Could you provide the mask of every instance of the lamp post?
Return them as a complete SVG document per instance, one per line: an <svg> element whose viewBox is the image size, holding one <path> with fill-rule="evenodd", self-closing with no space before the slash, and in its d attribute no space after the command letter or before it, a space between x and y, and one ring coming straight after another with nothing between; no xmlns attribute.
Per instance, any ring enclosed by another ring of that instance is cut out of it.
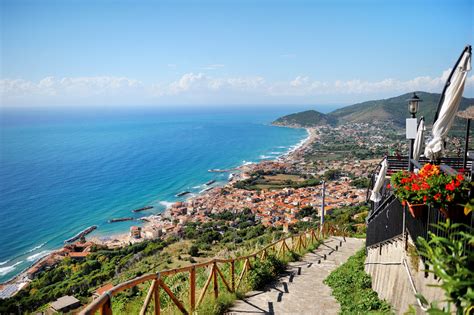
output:
<svg viewBox="0 0 474 315"><path fill-rule="evenodd" d="M321 209L320 226L321 232L323 231L324 225L325 206L325 191L326 189L325 182L323 179L322 184L321 201Z"/></svg>
<svg viewBox="0 0 474 315"><path fill-rule="evenodd" d="M418 112L419 104L419 103L423 101L416 95L416 92L414 92L412 98L408 100L408 109L411 115L412 120L408 119L407 120L407 136L410 140L409 154L408 167L409 171L413 171L413 163L412 165L411 161L413 158L414 142L416 133L417 124L416 113ZM415 135L409 135L408 128L409 130L409 125L412 125L412 130L414 126L414 133Z"/></svg>

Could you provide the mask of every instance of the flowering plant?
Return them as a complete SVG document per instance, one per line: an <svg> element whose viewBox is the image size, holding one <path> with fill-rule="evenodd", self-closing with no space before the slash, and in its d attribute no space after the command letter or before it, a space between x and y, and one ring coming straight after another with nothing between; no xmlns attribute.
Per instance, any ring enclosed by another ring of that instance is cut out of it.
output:
<svg viewBox="0 0 474 315"><path fill-rule="evenodd" d="M417 173L405 171L400 171L391 176L391 185L394 190L394 194L403 202L408 202L412 204L427 204L437 206L444 210L448 204L456 204L466 199L471 183L465 179L462 174L452 175L448 175L441 172L439 166L427 163Z"/></svg>

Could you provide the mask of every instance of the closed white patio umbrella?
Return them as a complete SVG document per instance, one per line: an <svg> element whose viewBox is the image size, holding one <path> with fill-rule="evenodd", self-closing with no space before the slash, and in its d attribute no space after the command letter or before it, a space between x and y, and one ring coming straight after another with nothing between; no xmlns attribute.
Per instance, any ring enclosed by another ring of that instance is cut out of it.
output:
<svg viewBox="0 0 474 315"><path fill-rule="evenodd" d="M421 119L418 126L417 133L414 144L413 155L413 160L418 161L420 157L424 140L423 138L425 126L424 125L424 118L421 118Z"/></svg>
<svg viewBox="0 0 474 315"><path fill-rule="evenodd" d="M387 161L387 159L384 159L381 164L381 167L375 183L371 193L370 200L374 202L379 202L382 198L380 191L384 183L387 170L388 166Z"/></svg>
<svg viewBox="0 0 474 315"><path fill-rule="evenodd" d="M443 91L438 107L438 109L432 129L432 138L426 146L425 149L425 156L432 160L438 159L441 157L444 150L444 141L452 125L461 100L467 75L467 71L471 70L471 46L467 46L458 60L448 79Z"/></svg>

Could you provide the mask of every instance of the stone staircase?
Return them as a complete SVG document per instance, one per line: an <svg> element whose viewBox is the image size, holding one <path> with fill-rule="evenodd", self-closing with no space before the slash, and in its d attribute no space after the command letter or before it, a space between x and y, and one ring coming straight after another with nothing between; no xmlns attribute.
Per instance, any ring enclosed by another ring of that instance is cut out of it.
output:
<svg viewBox="0 0 474 315"><path fill-rule="evenodd" d="M345 242L342 237L330 237L313 252L305 255L301 261L289 263L288 272L263 291L254 291L247 293L245 299L236 301L227 314L231 315L238 314L338 314L340 308L338 303L331 294L331 289L322 282L330 273L364 246L365 239L347 238Z"/></svg>

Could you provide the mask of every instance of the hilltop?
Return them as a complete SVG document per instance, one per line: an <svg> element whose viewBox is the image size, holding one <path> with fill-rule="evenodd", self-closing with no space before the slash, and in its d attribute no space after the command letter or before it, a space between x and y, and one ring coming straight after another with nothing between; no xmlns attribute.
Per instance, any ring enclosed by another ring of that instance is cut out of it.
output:
<svg viewBox="0 0 474 315"><path fill-rule="evenodd" d="M300 127L300 128L317 126L322 125L333 125L337 123L337 119L333 117L319 112L315 110L309 110L284 116L279 118L272 123L274 125L281 126Z"/></svg>
<svg viewBox="0 0 474 315"><path fill-rule="evenodd" d="M370 123L374 121L383 122L390 122L401 127L405 125L405 119L409 117L407 106L407 100L412 97L412 93L407 93L395 97L384 99L368 101L351 105L338 109L327 114L323 114L312 110L289 115L277 119L274 124L279 125L283 125L307 127L317 126L325 124L340 124L348 122L351 123ZM424 116L428 126L433 123L439 100L441 95L437 93L417 92L417 94L423 101L420 105L418 117ZM474 98L463 98L460 105L460 110L463 110L474 103ZM464 126L462 119L456 119L455 126Z"/></svg>

